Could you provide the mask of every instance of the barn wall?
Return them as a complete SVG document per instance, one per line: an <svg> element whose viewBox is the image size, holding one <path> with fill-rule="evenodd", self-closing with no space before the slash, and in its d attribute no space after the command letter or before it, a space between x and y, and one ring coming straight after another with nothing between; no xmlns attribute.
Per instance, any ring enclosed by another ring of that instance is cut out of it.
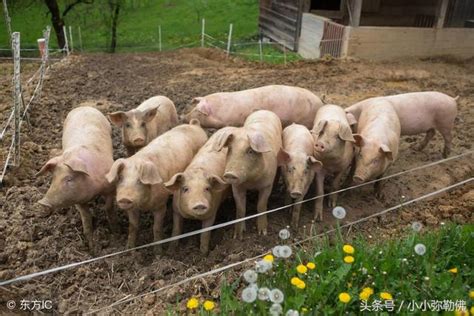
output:
<svg viewBox="0 0 474 316"><path fill-rule="evenodd" d="M445 27L464 27L467 20L474 20L474 0L450 0L448 7L447 17Z"/></svg>
<svg viewBox="0 0 474 316"><path fill-rule="evenodd" d="M346 56L355 57L366 59L391 59L401 57L417 57L449 55L465 58L474 56L474 29L464 28L447 28L439 29L429 28L393 27L362 27L356 28L350 27L346 27Z"/></svg>

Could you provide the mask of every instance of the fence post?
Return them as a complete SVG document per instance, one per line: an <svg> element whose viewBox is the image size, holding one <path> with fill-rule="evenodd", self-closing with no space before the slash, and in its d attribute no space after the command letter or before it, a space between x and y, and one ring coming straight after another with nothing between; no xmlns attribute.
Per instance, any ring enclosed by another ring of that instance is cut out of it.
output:
<svg viewBox="0 0 474 316"><path fill-rule="evenodd" d="M228 41L227 46L227 56L229 56L230 52L231 44L232 34L233 24L231 23L229 27Z"/></svg>
<svg viewBox="0 0 474 316"><path fill-rule="evenodd" d="M69 55L69 51L68 36L66 26L63 26L63 31L65 43L65 45L63 49L63 51L65 51L67 55Z"/></svg>
<svg viewBox="0 0 474 316"><path fill-rule="evenodd" d="M14 74L13 78L14 88L14 138L14 155L13 164L18 167L20 163L20 136L21 108L21 93L20 62L20 33L15 31L12 35L12 45L14 64Z"/></svg>
<svg viewBox="0 0 474 316"><path fill-rule="evenodd" d="M72 30L72 26L69 26L69 33L70 41L71 53L73 50L73 37Z"/></svg>
<svg viewBox="0 0 474 316"><path fill-rule="evenodd" d="M162 38L161 25L158 26L159 43L159 50L161 53L162 49Z"/></svg>
<svg viewBox="0 0 474 316"><path fill-rule="evenodd" d="M260 38L259 43L259 48L260 62L263 62L263 52L262 41Z"/></svg>
<svg viewBox="0 0 474 316"><path fill-rule="evenodd" d="M286 67L287 63L287 60L286 47L287 46L283 45L284 60L284 64Z"/></svg>
<svg viewBox="0 0 474 316"><path fill-rule="evenodd" d="M10 45L12 41L12 36L11 21L8 10L7 4L7 0L3 0L3 6L4 16L6 27L8 32L9 40Z"/></svg>
<svg viewBox="0 0 474 316"><path fill-rule="evenodd" d="M204 47L205 43L205 20L203 17L202 21L201 36L201 47Z"/></svg>
<svg viewBox="0 0 474 316"><path fill-rule="evenodd" d="M78 30L79 44L81 52L83 51L82 37L81 32L81 28L82 27L78 26Z"/></svg>

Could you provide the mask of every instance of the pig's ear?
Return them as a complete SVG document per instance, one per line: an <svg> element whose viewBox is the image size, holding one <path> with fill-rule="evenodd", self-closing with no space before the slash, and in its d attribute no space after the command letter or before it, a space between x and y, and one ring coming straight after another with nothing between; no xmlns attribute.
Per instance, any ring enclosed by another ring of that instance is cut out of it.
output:
<svg viewBox="0 0 474 316"><path fill-rule="evenodd" d="M230 131L223 131L219 136L213 146L213 149L216 151L221 151L223 147L227 147L233 139L234 137L233 133Z"/></svg>
<svg viewBox="0 0 474 316"><path fill-rule="evenodd" d="M211 114L211 110L210 105L206 99L201 99L199 103L197 104L196 109L198 111L204 115L207 116Z"/></svg>
<svg viewBox="0 0 474 316"><path fill-rule="evenodd" d="M352 131L349 126L348 126L341 124L339 128L339 132L338 134L341 139L345 141L354 142L355 142L355 140L352 134Z"/></svg>
<svg viewBox="0 0 474 316"><path fill-rule="evenodd" d="M255 151L260 153L264 153L272 151L270 146L263 136L259 133L255 132L248 134L249 144L250 142L250 147Z"/></svg>
<svg viewBox="0 0 474 316"><path fill-rule="evenodd" d="M112 124L113 124L118 127L122 127L126 119L126 113L122 111L117 111L119 112L115 112L107 114L108 117Z"/></svg>
<svg viewBox="0 0 474 316"><path fill-rule="evenodd" d="M291 159L290 154L289 156L288 152L283 149L280 149L277 155L277 157L278 165L281 166L286 165Z"/></svg>
<svg viewBox="0 0 474 316"><path fill-rule="evenodd" d="M355 117L352 113L348 112L346 112L346 118L350 126L357 124L357 121Z"/></svg>
<svg viewBox="0 0 474 316"><path fill-rule="evenodd" d="M163 183L163 180L160 175L158 171L156 166L152 163L147 161L141 165L140 175L139 178L142 183L148 185L153 185Z"/></svg>
<svg viewBox="0 0 474 316"><path fill-rule="evenodd" d="M322 169L323 165L324 164L320 161L316 159L312 156L308 156L307 161L308 165L315 171L318 172Z"/></svg>
<svg viewBox="0 0 474 316"><path fill-rule="evenodd" d="M359 134L353 134L353 137L355 141L355 145L359 147L362 147L364 145L364 141L363 137Z"/></svg>
<svg viewBox="0 0 474 316"><path fill-rule="evenodd" d="M184 174L182 173L178 173L174 175L168 182L164 183L165 188L171 191L175 191L179 189L184 180Z"/></svg>
<svg viewBox="0 0 474 316"><path fill-rule="evenodd" d="M158 109L160 105L157 106L143 111L143 118L145 122L149 122L154 119L158 111Z"/></svg>
<svg viewBox="0 0 474 316"><path fill-rule="evenodd" d="M392 152L388 146L384 144L383 143L380 147L380 151L385 155L385 157L391 161L393 161L393 157Z"/></svg>
<svg viewBox="0 0 474 316"><path fill-rule="evenodd" d="M327 120L320 120L317 125L313 127L311 133L317 137L323 131L326 126L328 122Z"/></svg>
<svg viewBox="0 0 474 316"><path fill-rule="evenodd" d="M46 172L54 170L54 169L61 160L63 158L60 156L56 156L58 157L51 158L36 174L36 176L40 176L44 174Z"/></svg>
<svg viewBox="0 0 474 316"><path fill-rule="evenodd" d="M90 176L89 171L87 167L87 164L81 159L77 157L71 157L67 159L66 160L64 163L67 167L69 167L72 171L84 174Z"/></svg>
<svg viewBox="0 0 474 316"><path fill-rule="evenodd" d="M208 180L214 190L219 191L221 191L228 187L228 185L226 182L216 175L210 175L208 178Z"/></svg>
<svg viewBox="0 0 474 316"><path fill-rule="evenodd" d="M125 164L125 159L121 158L114 162L111 168L107 174L105 175L107 181L111 184L117 181L118 178L120 173L122 170Z"/></svg>

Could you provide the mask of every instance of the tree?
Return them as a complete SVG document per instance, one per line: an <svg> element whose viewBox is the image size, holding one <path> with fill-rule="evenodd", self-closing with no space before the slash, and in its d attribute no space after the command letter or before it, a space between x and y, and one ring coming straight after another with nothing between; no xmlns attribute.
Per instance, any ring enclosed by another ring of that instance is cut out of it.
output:
<svg viewBox="0 0 474 316"><path fill-rule="evenodd" d="M116 51L117 41L117 31L118 21L120 10L122 4L120 0L109 0L109 4L111 15L111 35L110 52L113 53Z"/></svg>

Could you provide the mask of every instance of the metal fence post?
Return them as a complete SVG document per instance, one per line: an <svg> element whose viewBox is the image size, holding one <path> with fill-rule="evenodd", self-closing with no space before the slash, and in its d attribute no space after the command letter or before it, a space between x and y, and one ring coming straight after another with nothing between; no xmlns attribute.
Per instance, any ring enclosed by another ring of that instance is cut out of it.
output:
<svg viewBox="0 0 474 316"><path fill-rule="evenodd" d="M70 50L72 53L73 49L73 37L72 30L72 26L69 26L69 30L70 44L70 48L71 48Z"/></svg>
<svg viewBox="0 0 474 316"><path fill-rule="evenodd" d="M82 27L78 26L78 30L79 44L81 52L83 51L82 37L81 32L81 28Z"/></svg>
<svg viewBox="0 0 474 316"><path fill-rule="evenodd" d="M159 43L159 50L161 53L162 49L162 38L161 25L158 26Z"/></svg>
<svg viewBox="0 0 474 316"><path fill-rule="evenodd" d="M20 61L20 33L15 31L12 35L12 45L14 64L14 73L13 77L14 91L14 110L14 133L13 137L14 147L14 155L13 164L18 167L20 163L20 140L21 104L21 94Z"/></svg>
<svg viewBox="0 0 474 316"><path fill-rule="evenodd" d="M228 41L227 44L227 56L229 56L230 52L232 36L233 24L231 23L229 27Z"/></svg>
<svg viewBox="0 0 474 316"><path fill-rule="evenodd" d="M68 55L69 55L69 51L68 36L66 26L63 26L63 31L65 43L65 45L63 49L66 53Z"/></svg>
<svg viewBox="0 0 474 316"><path fill-rule="evenodd" d="M203 17L202 21L201 36L201 47L204 47L205 41L205 20Z"/></svg>
<svg viewBox="0 0 474 316"><path fill-rule="evenodd" d="M262 41L260 38L259 43L259 49L260 61L263 62L263 52Z"/></svg>

